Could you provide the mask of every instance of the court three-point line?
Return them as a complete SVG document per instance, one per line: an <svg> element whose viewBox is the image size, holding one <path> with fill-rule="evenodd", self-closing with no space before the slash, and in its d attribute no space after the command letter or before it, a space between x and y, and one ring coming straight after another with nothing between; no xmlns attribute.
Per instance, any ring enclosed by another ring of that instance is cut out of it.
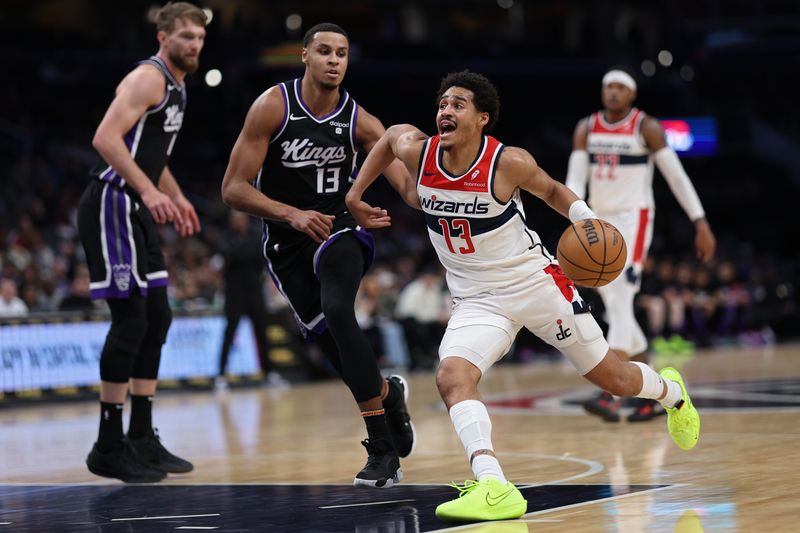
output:
<svg viewBox="0 0 800 533"><path fill-rule="evenodd" d="M207 517L220 516L220 513L214 513L210 514L204 514L182 515L155 516L151 517L148 516L144 517L116 518L111 519L111 521L127 521L150 520L168 519L183 518L190 518Z"/></svg>

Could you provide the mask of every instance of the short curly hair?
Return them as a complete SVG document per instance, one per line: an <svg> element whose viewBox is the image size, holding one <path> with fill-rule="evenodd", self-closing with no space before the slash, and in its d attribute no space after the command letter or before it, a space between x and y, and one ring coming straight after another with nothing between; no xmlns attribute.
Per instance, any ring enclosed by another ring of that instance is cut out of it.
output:
<svg viewBox="0 0 800 533"><path fill-rule="evenodd" d="M499 119L500 99L496 87L483 75L466 70L459 72L449 73L442 79L436 100L437 105L446 91L450 88L455 86L469 90L474 94L473 101L476 108L479 112L485 112L489 114L489 120L483 128L484 133L490 131L495 125Z"/></svg>
<svg viewBox="0 0 800 533"><path fill-rule="evenodd" d="M329 32L341 34L349 41L349 37L346 31L340 25L326 22L317 24L309 29L305 34L303 40L303 47L307 49L314 39L316 34L320 32Z"/></svg>

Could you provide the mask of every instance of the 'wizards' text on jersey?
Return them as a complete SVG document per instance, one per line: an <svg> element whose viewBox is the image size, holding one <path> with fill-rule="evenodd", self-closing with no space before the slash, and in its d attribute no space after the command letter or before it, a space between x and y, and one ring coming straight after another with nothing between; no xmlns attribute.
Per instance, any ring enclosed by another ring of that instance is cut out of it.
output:
<svg viewBox="0 0 800 533"><path fill-rule="evenodd" d="M423 148L417 186L421 207L425 214L430 239L442 264L446 268L448 288L454 297L467 297L497 288L511 287L518 279L525 279L550 264L551 259L535 232L526 227L523 208L518 188L507 202L502 202L494 194L494 184L497 165L504 146L491 136L484 136L476 159L464 174L456 176L448 172L441 163L440 137L437 135L427 140Z"/></svg>

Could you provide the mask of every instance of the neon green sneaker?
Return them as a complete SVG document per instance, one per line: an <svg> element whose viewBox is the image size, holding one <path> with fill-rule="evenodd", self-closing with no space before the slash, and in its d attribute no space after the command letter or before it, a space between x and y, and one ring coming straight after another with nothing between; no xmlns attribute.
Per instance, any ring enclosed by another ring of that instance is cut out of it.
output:
<svg viewBox="0 0 800 533"><path fill-rule="evenodd" d="M658 374L664 378L679 384L682 391L681 399L674 408L669 408L665 407L668 417L668 430L675 444L682 449L687 450L694 448L699 440L700 428L700 418L698 412L694 407L687 392L682 378L678 371L671 367L665 367Z"/></svg>
<svg viewBox="0 0 800 533"><path fill-rule="evenodd" d="M520 517L527 511L527 502L517 488L510 482L503 484L495 478L487 478L480 481L467 480L462 487L452 482L451 486L459 490L459 496L453 500L444 503L437 506L435 513L438 518L447 521L481 521L515 519Z"/></svg>

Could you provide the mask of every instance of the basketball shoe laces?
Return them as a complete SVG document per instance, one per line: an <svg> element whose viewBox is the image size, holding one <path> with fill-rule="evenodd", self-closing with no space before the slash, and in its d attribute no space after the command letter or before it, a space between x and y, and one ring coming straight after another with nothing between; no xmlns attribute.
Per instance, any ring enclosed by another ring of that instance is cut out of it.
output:
<svg viewBox="0 0 800 533"><path fill-rule="evenodd" d="M459 491L459 498L464 496L468 494L474 490L479 486L479 482L474 480L466 480L463 485L459 485L453 481L447 485Z"/></svg>

